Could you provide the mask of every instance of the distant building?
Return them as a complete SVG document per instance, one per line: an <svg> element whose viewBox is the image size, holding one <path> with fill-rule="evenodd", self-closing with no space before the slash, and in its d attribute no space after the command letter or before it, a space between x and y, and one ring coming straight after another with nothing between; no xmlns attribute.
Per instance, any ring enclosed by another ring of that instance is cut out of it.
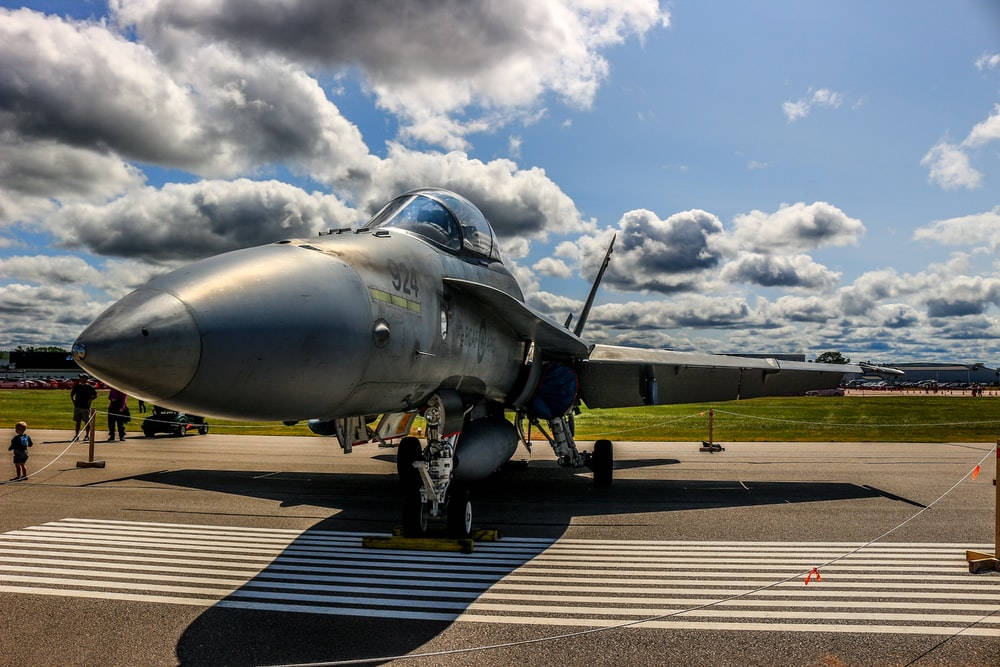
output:
<svg viewBox="0 0 1000 667"><path fill-rule="evenodd" d="M867 381L883 381L890 385L928 381L934 381L940 384L947 383L961 383L991 385L1000 384L1000 370L987 367L982 362L970 364L949 363L911 362L901 363L879 362L880 366L897 369L903 372L904 376L882 375L875 373L846 375L844 381L856 380Z"/></svg>
<svg viewBox="0 0 1000 667"><path fill-rule="evenodd" d="M16 351L8 352L9 365L0 364L0 368L4 377L10 379L32 379L53 377L58 378L71 378L83 372L68 352Z"/></svg>
<svg viewBox="0 0 1000 667"><path fill-rule="evenodd" d="M904 372L904 376L895 378L895 383L904 382L918 382L926 380L933 380L940 383L959 382L991 385L1000 383L1000 370L987 367L984 363L963 364L955 363L937 363L915 362L913 363L889 363L884 365Z"/></svg>

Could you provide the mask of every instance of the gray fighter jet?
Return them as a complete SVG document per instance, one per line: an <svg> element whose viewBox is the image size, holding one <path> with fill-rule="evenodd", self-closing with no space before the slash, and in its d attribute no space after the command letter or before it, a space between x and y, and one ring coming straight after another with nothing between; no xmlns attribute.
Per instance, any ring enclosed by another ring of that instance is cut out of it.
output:
<svg viewBox="0 0 1000 667"><path fill-rule="evenodd" d="M345 450L373 433L387 439L400 438L397 460L405 494L404 527L409 535L425 531L429 519L446 521L453 533L468 534L473 519L468 485L486 477L513 456L527 421L540 427L564 467L590 467L599 486L612 483L613 456L611 441L598 441L591 452L579 451L573 439L573 413L581 400L591 409L783 395L838 386L844 373L862 373L862 366L806 363L589 344L582 335L598 284L611 255L611 246L573 330L526 305L518 284L504 264L493 229L479 209L462 196L439 188L413 190L390 201L363 228L331 230L317 238L285 240L210 257L159 277L114 303L81 334L72 349L75 360L94 376L148 402L186 412L225 418L294 422L307 419L313 432L337 436ZM407 434L417 412L426 420L425 444ZM506 409L516 413L514 423L505 418ZM365 426L383 415L377 429Z"/></svg>

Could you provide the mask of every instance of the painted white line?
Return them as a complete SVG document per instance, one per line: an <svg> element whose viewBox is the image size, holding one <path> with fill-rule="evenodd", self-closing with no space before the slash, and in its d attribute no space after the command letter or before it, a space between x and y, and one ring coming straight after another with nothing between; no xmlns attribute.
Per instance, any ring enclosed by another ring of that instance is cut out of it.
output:
<svg viewBox="0 0 1000 667"><path fill-rule="evenodd" d="M431 620L446 622L459 621L494 624L539 625L606 627L619 623L618 619L524 617L520 616L484 615L472 613L457 614L378 609L271 603L247 602L228 599L219 601L207 599L144 595L112 592L50 589L9 586L0 586L0 592L21 593L67 597L122 600L225 608L364 617ZM785 632L868 634L952 635L961 628L954 626L931 626L905 625L899 626L847 624L735 623L717 621L701 622L664 619L629 626L636 629L654 628L679 630ZM976 626L962 630L963 636L1000 637L1000 629Z"/></svg>
<svg viewBox="0 0 1000 667"><path fill-rule="evenodd" d="M385 533L340 531L305 529L281 529L250 527L238 527L207 524L188 524L117 520L68 518L55 522L51 522L42 525L57 525L67 522L73 522L89 524L98 524L136 526L148 526L168 528L184 528L197 529L203 531L244 531L250 533L293 534L298 535L308 531L311 535L341 537L385 536ZM547 538L516 537L503 539L507 541L534 544L551 544L554 540Z"/></svg>
<svg viewBox="0 0 1000 667"><path fill-rule="evenodd" d="M721 607L761 607L772 608L795 607L814 609L816 605L815 600L793 600L785 599L763 600L744 597L736 600L726 600L719 598L624 597L603 595L547 595L535 593L516 594L488 591L479 596L478 600L526 600L530 602L550 602L554 604L562 602L572 602L596 604L601 602L612 601L616 604L644 604L679 605L683 608L708 604ZM996 610L998 605L992 602L983 604L950 602L941 603L931 602L895 602L880 600L851 601L834 599L822 602L825 609L852 608L871 609L903 609L908 610L921 609L988 612Z"/></svg>
<svg viewBox="0 0 1000 667"><path fill-rule="evenodd" d="M236 589L232 587L219 588L172 585L164 585L148 583L134 583L110 581L94 581L55 577L38 577L23 575L4 575L0 580L4 584L11 582L71 586L91 588L108 588L124 590L134 590L179 593L212 596L219 599L234 593Z"/></svg>
<svg viewBox="0 0 1000 667"><path fill-rule="evenodd" d="M804 587L793 589L769 589L756 592L753 596L774 597L810 597L818 599L826 599L832 597L926 599L948 599L956 594L913 591L902 592L877 590L873 592L845 591L827 591L819 586L814 587ZM723 597L757 590L755 586L714 589L702 588L644 587L601 587L602 592L632 594L646 592L650 594L661 593L675 595L705 595ZM522 585L510 584L502 581L494 585L494 589L581 593L595 590L593 586L551 585ZM992 593L969 593L963 592L960 598L971 600L997 600L997 595Z"/></svg>
<svg viewBox="0 0 1000 667"><path fill-rule="evenodd" d="M368 592L372 594L394 594L412 596L476 597L491 586L492 582L471 583L446 580L414 581L410 579L397 579L374 576L364 577L329 576L319 577L308 575L262 573L256 576L232 578L207 577L202 575L159 574L151 573L109 572L100 569L21 566L4 566L0 569L36 574L67 575L88 578L74 580L85 585L99 586L102 580L129 580L198 583L229 586L235 588L245 586L302 590L331 590L353 592ZM0 580L10 580L11 575L0 575ZM414 585L439 587L414 588ZM351 583L365 586L346 586ZM456 591L451 589L467 589L463 591Z"/></svg>
<svg viewBox="0 0 1000 667"><path fill-rule="evenodd" d="M602 576L594 576L591 580L595 586L606 584L629 584L633 585L667 583L672 581L693 578L702 578L723 579L738 576L745 581L760 581L766 583L772 582L777 578L773 572L742 572L691 570L672 570L661 573L655 578L625 577L618 578L609 574ZM889 580L957 582L970 582L974 580L968 573L951 575L933 574L931 579L927 576L916 576L911 572L904 574L891 574L871 572L856 573L852 572L840 572L832 568L824 568L821 573L825 582L842 581ZM520 568L504 579L522 581L551 581L553 577L526 575ZM995 583L1000 583L998 578Z"/></svg>
<svg viewBox="0 0 1000 667"><path fill-rule="evenodd" d="M316 559L278 558L269 562L265 559L255 557L251 560L263 561L258 568L276 571L316 572L370 572L391 575L405 575L413 578L436 577L441 576L442 569L434 564L418 564L402 563L398 569L386 568L384 563L372 563L331 559ZM136 552L136 555L122 555L118 553L106 553L101 549L94 548L82 553L67 551L41 551L33 548L17 549L0 548L0 554L13 554L34 557L42 555L51 556L98 558L105 560L143 563L205 565L223 567L254 567L242 561L200 560L189 558L167 558L149 555L150 550L118 549L117 552ZM511 573L511 568L476 567L467 572L447 570L447 576L453 578L478 579L493 578Z"/></svg>
<svg viewBox="0 0 1000 667"><path fill-rule="evenodd" d="M80 545L103 545L107 548L120 545L155 549L160 553L214 555L218 554L227 557L242 557L246 554L261 554L261 557L282 555L317 556L331 555L340 556L364 556L366 560L399 561L426 561L426 553L415 550L399 550L388 554L381 550L365 549L359 546L350 548L313 548L293 546L282 547L257 547L250 543L243 545L233 545L199 541L181 541L116 537L67 536L28 534L17 531L13 533L0 534L0 542L25 541L44 543L58 543L69 548L76 548ZM439 562L504 564L509 565L518 565L529 559L532 554L516 557L472 553L468 554L443 552L435 555L435 560Z"/></svg>
<svg viewBox="0 0 1000 667"><path fill-rule="evenodd" d="M646 545L660 545L690 547L706 546L710 547L743 546L756 547L771 546L785 548L789 546L800 547L817 547L836 550L844 549L848 550L866 546L867 542L792 542L770 541L705 541L665 540L620 540L560 538L557 543L564 545L582 544L587 545L605 545L612 547L619 545L633 545L639 543ZM906 542L879 542L867 548L906 547L952 548L964 549L991 546L983 544L925 542L914 543Z"/></svg>
<svg viewBox="0 0 1000 667"><path fill-rule="evenodd" d="M689 606L667 607L625 607L621 608L560 606L523 605L474 602L468 606L468 612L493 611L545 614L607 615L645 617L650 617L681 612L678 616L711 618L790 619L804 619L834 621L875 621L880 622L897 621L932 623L969 623L979 620L984 614L929 614L873 612L832 612L812 610L804 611L776 610L749 610L729 609L721 610L705 609L693 611L682 611ZM989 625L1000 625L1000 615L984 619L980 622ZM999 604L993 609L1000 609Z"/></svg>
<svg viewBox="0 0 1000 667"><path fill-rule="evenodd" d="M764 550L754 550L730 548L717 548L701 551L693 549L672 548L666 549L642 549L624 548L620 550L590 550L552 546L543 551L548 556L599 559L603 560L616 557L634 557L647 558L658 557L691 556L701 558L712 558L718 555L725 555L735 557L767 557L784 556L800 558L833 558L847 553L851 550L784 549ZM924 549L900 550L879 550L863 549L851 555L872 558L895 558L904 557L941 558L954 557L956 553L965 552L955 549L936 550Z"/></svg>
<svg viewBox="0 0 1000 667"><path fill-rule="evenodd" d="M709 557L703 556L686 556L674 555L654 559L648 558L631 558L572 556L561 556L544 553L533 560L537 562L558 563L571 566L575 563L595 565L600 564L617 565L625 560L632 565L646 565L696 563L703 562L708 559L715 563L730 564L742 563L746 564L763 563L812 563L823 560L823 556L799 555L786 555L766 557L752 557L739 555L715 554ZM905 558L888 556L884 557L871 554L828 554L829 558L839 558L838 562L857 564L887 565L934 564L960 560L964 561L964 552L956 553L951 554L913 555Z"/></svg>
<svg viewBox="0 0 1000 667"><path fill-rule="evenodd" d="M852 624L802 624L780 623L731 623L714 621L704 622L665 619L637 624L629 627L640 629L648 628L682 630L703 630L713 632L726 631L793 632L853 634L901 634L924 635L952 635L962 628L951 626L920 626L914 625L892 626ZM456 620L483 623L514 623L522 625L543 625L605 627L621 622L601 619L575 618L571 619L561 618L491 616L466 613ZM962 636L1000 637L1000 628L984 628L976 626L962 630Z"/></svg>
<svg viewBox="0 0 1000 667"><path fill-rule="evenodd" d="M603 568L599 569L542 567L530 561L520 567L517 571L535 574L565 574L569 572L578 576L606 576L610 574L624 575L636 577L667 574L685 569L696 569L707 572L714 571L725 573L748 571L761 571L780 572L788 574L805 573L820 563L776 565L765 563L745 564L684 563L652 569L620 569ZM963 558L962 564L947 565L891 566L845 565L840 562L823 567L821 571L824 575L828 572L894 572L911 573L915 576L919 576L923 573L938 574L969 572Z"/></svg>
<svg viewBox="0 0 1000 667"><path fill-rule="evenodd" d="M295 538L285 537L259 537L244 535L209 535L191 530L178 531L156 530L131 530L124 527L104 528L96 529L89 527L34 526L5 534L27 537L38 535L61 536L59 535L75 536L119 538L123 537L152 538L163 541L167 538L177 538L173 541L179 544L199 544L203 543L260 546L265 545L283 548L293 544L297 546L331 546L335 547L361 549L361 540L355 536L342 538L326 537L315 537L306 532ZM477 553L513 554L517 553L536 554L541 550L538 546L497 543L482 543L477 546Z"/></svg>

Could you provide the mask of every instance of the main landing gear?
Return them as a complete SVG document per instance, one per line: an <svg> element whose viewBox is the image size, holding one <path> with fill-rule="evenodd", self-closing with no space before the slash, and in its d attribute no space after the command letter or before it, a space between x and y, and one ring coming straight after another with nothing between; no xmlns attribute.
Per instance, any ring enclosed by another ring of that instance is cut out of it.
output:
<svg viewBox="0 0 1000 667"><path fill-rule="evenodd" d="M575 468L588 467L593 471L595 488L608 488L612 486L614 465L613 444L610 440L596 440L593 452L580 452L575 445L572 413L547 420L551 435L539 424L537 420L533 420L552 447L560 466Z"/></svg>

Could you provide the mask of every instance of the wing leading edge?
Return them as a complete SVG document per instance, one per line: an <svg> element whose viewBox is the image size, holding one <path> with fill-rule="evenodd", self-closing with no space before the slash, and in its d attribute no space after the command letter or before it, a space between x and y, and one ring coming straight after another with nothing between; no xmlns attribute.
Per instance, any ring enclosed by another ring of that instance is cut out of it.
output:
<svg viewBox="0 0 1000 667"><path fill-rule="evenodd" d="M808 390L834 388L839 386L844 373L863 373L863 366L852 364L824 364L646 349L604 345L595 345L588 359L580 363L581 397L589 408L603 408L731 400L743 398L800 394Z"/></svg>

